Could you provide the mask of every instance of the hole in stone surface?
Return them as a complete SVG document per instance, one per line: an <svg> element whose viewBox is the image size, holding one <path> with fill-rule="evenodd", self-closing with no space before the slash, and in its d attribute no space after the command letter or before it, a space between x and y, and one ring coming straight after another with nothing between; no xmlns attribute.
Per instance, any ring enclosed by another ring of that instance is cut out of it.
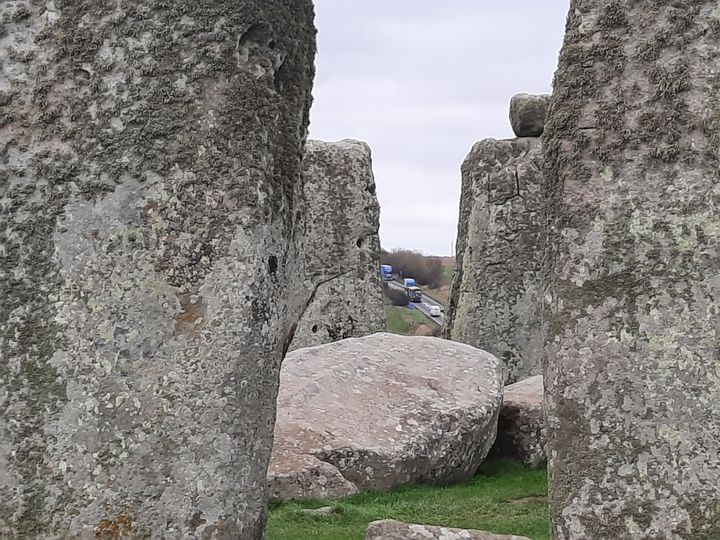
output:
<svg viewBox="0 0 720 540"><path fill-rule="evenodd" d="M245 46L252 45L256 46L264 44L275 44L274 40L270 39L271 29L267 24L259 23L251 26L238 38L238 48Z"/></svg>
<svg viewBox="0 0 720 540"><path fill-rule="evenodd" d="M75 79L82 80L89 80L91 77L91 72L83 68L79 68L74 71L74 75Z"/></svg>
<svg viewBox="0 0 720 540"><path fill-rule="evenodd" d="M286 88L290 82L291 74L286 64L285 59L285 55L279 58L279 63L276 67L275 74L274 87L277 92L282 93Z"/></svg>
<svg viewBox="0 0 720 540"><path fill-rule="evenodd" d="M269 66L267 62L274 63L268 58L267 53L274 50L269 47L269 43L274 42L271 27L265 24L261 23L252 25L243 33L238 38L236 46L236 54L238 66L250 69L259 77L265 70Z"/></svg>
<svg viewBox="0 0 720 540"><path fill-rule="evenodd" d="M276 256L270 256L268 261L268 265L270 274L274 275L277 271L278 267L278 260Z"/></svg>
<svg viewBox="0 0 720 540"><path fill-rule="evenodd" d="M363 246L363 239L361 238L359 238L356 242L357 247L360 248Z"/></svg>
<svg viewBox="0 0 720 540"><path fill-rule="evenodd" d="M201 512L196 512L193 516L192 520L191 520L190 524L192 527L194 529L208 522L203 518Z"/></svg>
<svg viewBox="0 0 720 540"><path fill-rule="evenodd" d="M312 330L313 333L317 333L318 329L318 326L317 325L313 325L311 330Z"/></svg>

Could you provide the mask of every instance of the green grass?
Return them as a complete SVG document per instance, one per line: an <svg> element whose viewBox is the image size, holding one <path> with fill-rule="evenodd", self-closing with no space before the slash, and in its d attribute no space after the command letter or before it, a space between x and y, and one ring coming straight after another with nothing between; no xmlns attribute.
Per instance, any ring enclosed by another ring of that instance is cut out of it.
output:
<svg viewBox="0 0 720 540"><path fill-rule="evenodd" d="M266 540L362 540L368 523L380 519L393 519L408 522L485 530L501 534L523 535L535 540L548 540L547 504L544 498L547 492L546 472L544 468L530 469L511 461L497 461L483 465L478 475L467 482L448 487L416 486L403 487L384 493L363 493L337 501L295 501L283 503L271 503ZM312 516L301 513L301 509L317 508L331 505L337 512L327 516ZM527 501L517 500L530 497Z"/></svg>
<svg viewBox="0 0 720 540"><path fill-rule="evenodd" d="M411 309L404 307L395 306L385 303L385 312L387 324L385 329L389 332L404 335L409 335L415 326L419 324L429 324L428 318L418 309Z"/></svg>
<svg viewBox="0 0 720 540"><path fill-rule="evenodd" d="M419 309L415 308L410 308L404 307L406 308L398 308L405 311L410 319L415 322L421 324L426 324L429 320Z"/></svg>
<svg viewBox="0 0 720 540"><path fill-rule="evenodd" d="M397 334L406 335L410 334L410 327L408 321L403 316L403 312L401 311L407 308L403 308L385 304L386 328L388 332Z"/></svg>

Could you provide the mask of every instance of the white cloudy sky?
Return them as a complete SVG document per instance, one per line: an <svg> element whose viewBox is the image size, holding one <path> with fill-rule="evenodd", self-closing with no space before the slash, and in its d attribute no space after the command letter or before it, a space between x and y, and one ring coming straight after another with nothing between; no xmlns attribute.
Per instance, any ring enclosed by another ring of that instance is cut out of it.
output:
<svg viewBox="0 0 720 540"><path fill-rule="evenodd" d="M474 142L485 137L512 138L508 117L508 101L515 92L549 93L570 0L380 0L315 0L318 32L317 72L309 136L327 141L353 137L368 142L373 150L374 169L381 207L381 241L385 248L407 247L438 255L448 255L456 236L460 186L460 164Z"/></svg>

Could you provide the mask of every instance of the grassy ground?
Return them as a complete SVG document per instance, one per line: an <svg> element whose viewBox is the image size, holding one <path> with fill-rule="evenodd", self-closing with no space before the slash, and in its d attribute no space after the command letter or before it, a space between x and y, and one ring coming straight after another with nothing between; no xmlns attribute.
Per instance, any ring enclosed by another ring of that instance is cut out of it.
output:
<svg viewBox="0 0 720 540"><path fill-rule="evenodd" d="M388 332L404 335L411 335L416 328L421 324L429 324L428 318L417 309L411 309L404 307L400 307L385 303L385 312L387 323L386 328Z"/></svg>
<svg viewBox="0 0 720 540"><path fill-rule="evenodd" d="M511 461L498 461L483 465L478 475L470 481L449 487L415 486L401 488L385 493L364 493L337 501L301 501L271 504L266 540L362 540L368 523L375 520L390 518L408 522L478 529L503 534L523 535L535 540L548 540L548 535L546 470L542 468L533 470ZM302 513L302 509L317 508L331 505L336 512L326 516L313 516Z"/></svg>

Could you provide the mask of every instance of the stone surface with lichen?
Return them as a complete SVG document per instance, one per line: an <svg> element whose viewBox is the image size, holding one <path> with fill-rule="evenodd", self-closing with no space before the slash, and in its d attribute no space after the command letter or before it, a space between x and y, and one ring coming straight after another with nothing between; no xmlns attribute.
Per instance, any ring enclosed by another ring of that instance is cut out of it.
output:
<svg viewBox="0 0 720 540"><path fill-rule="evenodd" d="M524 536L496 534L484 531L469 529L462 529L440 526L406 523L387 519L370 522L366 532L365 540L531 540Z"/></svg>
<svg viewBox="0 0 720 540"><path fill-rule="evenodd" d="M443 334L446 338L463 342L493 353L505 363L507 384L541 373L542 335L540 320L540 273L541 267L540 246L542 163L542 151L540 138L520 138L507 140L485 139L475 144L462 165L462 188L457 240L456 263L449 303L443 326Z"/></svg>
<svg viewBox="0 0 720 540"><path fill-rule="evenodd" d="M471 478L487 455L495 440L502 397L502 364L493 355L466 345L432 337L412 337L379 333L297 350L288 355L282 367L274 445L268 475L270 495L282 499L343 497L359 491L388 489L404 484L422 482L445 485Z"/></svg>
<svg viewBox="0 0 720 540"><path fill-rule="evenodd" d="M546 437L545 418L543 407L543 375L537 375L504 387L503 404L499 415L498 432L494 446L490 453L491 457L516 459L532 467L544 465L546 461L545 444Z"/></svg>
<svg viewBox="0 0 720 540"><path fill-rule="evenodd" d="M720 13L716 0L651 2L624 0L572 1L554 85L554 92L544 137L548 223L545 261L547 343L546 396L552 537L557 539L652 538L720 539L720 340L720 217L719 146L720 68L718 64Z"/></svg>
<svg viewBox="0 0 720 540"><path fill-rule="evenodd" d="M298 325L290 350L313 346L353 337L360 337L385 330L385 322L379 269L380 263L379 217L380 212L372 166L371 149L366 143L353 140L343 140L338 142L308 141L303 166L305 198L306 202L304 238L305 266L308 280L314 285L314 294Z"/></svg>
<svg viewBox="0 0 720 540"><path fill-rule="evenodd" d="M0 276L0 536L4 538L75 538L127 536L137 538L261 538L265 509L264 477L270 450L279 365L294 324L311 293L303 288L297 221L302 215L300 166L309 110L314 50L313 10L310 0L213 0L205 2L153 0L36 2L29 0L6 0L0 6Z"/></svg>
<svg viewBox="0 0 720 540"><path fill-rule="evenodd" d="M547 109L550 99L550 95L546 94L533 94L521 93L515 95L511 98L509 116L511 126L516 137L540 137L543 132Z"/></svg>

